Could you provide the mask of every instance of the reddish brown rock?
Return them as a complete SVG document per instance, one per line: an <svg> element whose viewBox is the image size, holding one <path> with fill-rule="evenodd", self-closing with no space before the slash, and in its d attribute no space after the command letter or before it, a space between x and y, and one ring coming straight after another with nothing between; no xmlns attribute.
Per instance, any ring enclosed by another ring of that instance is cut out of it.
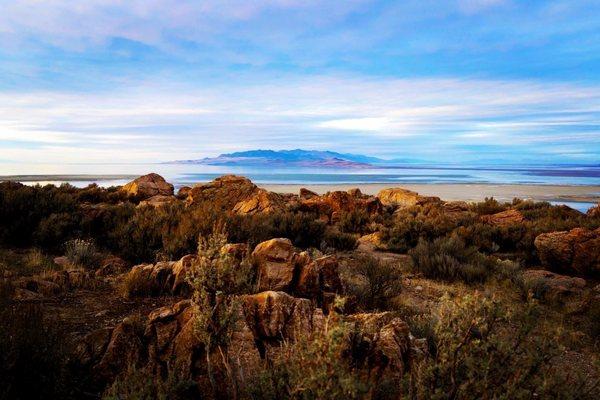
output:
<svg viewBox="0 0 600 400"><path fill-rule="evenodd" d="M600 228L593 231L582 228L576 228L569 231L564 231L545 233L537 236L534 242L536 248L541 262L546 267L560 271L583 274L596 274L600 272Z"/></svg>
<svg viewBox="0 0 600 400"><path fill-rule="evenodd" d="M281 196L276 193L270 192L257 188L256 191L247 198L241 201L234 206L233 211L240 214L246 214L269 213L283 211L285 208L285 204Z"/></svg>
<svg viewBox="0 0 600 400"><path fill-rule="evenodd" d="M101 381L108 382L112 381L120 372L131 366L139 366L142 360L143 346L141 339L137 330L136 321L127 318L112 331L110 339L102 356L97 364L95 364L92 370L95 378Z"/></svg>
<svg viewBox="0 0 600 400"><path fill-rule="evenodd" d="M174 295L189 295L191 290L190 286L186 279L189 272L193 263L197 260L197 256L192 254L183 257L179 260L173 264L171 268L172 277L168 280L173 282L172 283L170 292Z"/></svg>
<svg viewBox="0 0 600 400"><path fill-rule="evenodd" d="M301 188L299 192L299 197L302 199L306 200L310 199L314 197L318 197L318 194L314 192L304 188Z"/></svg>
<svg viewBox="0 0 600 400"><path fill-rule="evenodd" d="M247 325L254 337L261 355L264 356L268 344L277 344L284 340L294 340L299 335L310 334L321 326L323 320L321 311L314 308L310 300L295 298L283 292L267 291L258 294L245 296L243 300L243 311Z"/></svg>
<svg viewBox="0 0 600 400"><path fill-rule="evenodd" d="M95 271L95 275L101 277L99 276L104 276L117 275L126 272L128 269L128 263L119 257L112 256L104 259L100 262L101 267Z"/></svg>
<svg viewBox="0 0 600 400"><path fill-rule="evenodd" d="M369 314L356 314L348 317L348 322L354 323L356 327L353 339L351 341L353 348L352 355L358 365L367 366L376 373L381 373L387 370L401 374L408 369L407 361L411 358L412 343L409 328L405 322L388 312Z"/></svg>
<svg viewBox="0 0 600 400"><path fill-rule="evenodd" d="M140 207L144 206L148 206L156 208L163 207L167 205L171 204L177 201L177 198L174 196L160 195L156 195L140 202L139 205Z"/></svg>
<svg viewBox="0 0 600 400"><path fill-rule="evenodd" d="M569 296L581 294L586 285L586 281L581 278L571 277L558 274L544 270L528 270L523 273L523 279L528 288L533 291L537 297L547 299L561 300Z"/></svg>
<svg viewBox="0 0 600 400"><path fill-rule="evenodd" d="M491 225L500 226L504 226L517 225L523 222L525 219L523 215L520 211L511 209L494 214L481 216L482 221Z"/></svg>
<svg viewBox="0 0 600 400"><path fill-rule="evenodd" d="M295 267L293 262L294 250L292 243L289 239L277 238L258 244L254 250L252 256L258 268L259 290L278 290L287 289L292 281Z"/></svg>
<svg viewBox="0 0 600 400"><path fill-rule="evenodd" d="M170 196L174 195L174 189L173 185L165 181L163 177L155 173L150 173L150 174L142 176L123 186L121 190L142 200L150 198L157 195Z"/></svg>
<svg viewBox="0 0 600 400"><path fill-rule="evenodd" d="M184 186L180 187L177 193L177 198L181 200L185 200L189 195L192 189L191 187L187 186Z"/></svg>
<svg viewBox="0 0 600 400"><path fill-rule="evenodd" d="M258 189L250 180L244 177L232 175L226 175L216 179L209 183L195 186L191 190L187 199L188 205L196 204L208 201L214 205L227 210L233 210L235 205L250 198Z"/></svg>
<svg viewBox="0 0 600 400"><path fill-rule="evenodd" d="M591 208L587 211L587 214L589 217L596 218L600 217L600 203L597 204L597 205Z"/></svg>
<svg viewBox="0 0 600 400"><path fill-rule="evenodd" d="M300 267L300 271L298 275L298 281L293 290L296 295L317 300L320 306L323 306L323 293L341 294L343 291L343 286L339 275L337 259L333 256L326 256L317 259Z"/></svg>
<svg viewBox="0 0 600 400"><path fill-rule="evenodd" d="M357 209L362 210L369 214L376 214L382 212L382 205L378 198L367 196L357 196L356 193L352 194L342 191L329 192L322 196L310 197L309 199L301 201L300 209L317 213L318 215L327 217L327 222L336 222L343 213L351 212Z"/></svg>
<svg viewBox="0 0 600 400"><path fill-rule="evenodd" d="M380 191L377 196L383 205L397 206L404 207L416 205L418 202L420 197L418 193L416 192L401 188L388 188Z"/></svg>

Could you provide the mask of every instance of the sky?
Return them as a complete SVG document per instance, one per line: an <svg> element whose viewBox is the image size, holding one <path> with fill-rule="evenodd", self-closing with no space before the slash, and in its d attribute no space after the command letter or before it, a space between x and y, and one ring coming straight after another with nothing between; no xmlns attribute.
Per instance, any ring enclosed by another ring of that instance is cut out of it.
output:
<svg viewBox="0 0 600 400"><path fill-rule="evenodd" d="M0 163L73 163L150 162L196 158L249 149L310 149L357 153L387 158L407 158L449 163L600 163L600 1L596 0L451 0L384 1L374 0L323 1L309 0L124 0L0 0Z"/></svg>

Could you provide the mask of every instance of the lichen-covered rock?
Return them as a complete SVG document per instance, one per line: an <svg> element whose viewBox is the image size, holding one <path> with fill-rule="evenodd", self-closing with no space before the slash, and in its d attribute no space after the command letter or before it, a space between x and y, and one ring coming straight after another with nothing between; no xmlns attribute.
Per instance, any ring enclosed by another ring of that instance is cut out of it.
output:
<svg viewBox="0 0 600 400"><path fill-rule="evenodd" d="M523 273L523 280L528 288L533 292L536 297L546 299L561 300L573 295L581 294L586 285L586 281L582 278L572 277L561 275L545 270L528 270Z"/></svg>
<svg viewBox="0 0 600 400"><path fill-rule="evenodd" d="M165 181L163 177L155 173L150 173L150 174L142 176L123 186L121 190L142 200L150 198L157 195L170 196L174 195L174 189L173 185Z"/></svg>
<svg viewBox="0 0 600 400"><path fill-rule="evenodd" d="M513 209L508 210L493 214L481 216L482 221L491 225L498 226L504 226L517 225L523 222L525 219L523 215L520 211Z"/></svg>
<svg viewBox="0 0 600 400"><path fill-rule="evenodd" d="M596 274L600 272L600 228L593 231L583 228L576 228L569 231L561 231L542 234L536 237L534 243L538 253L540 260L545 267L560 271L583 274Z"/></svg>

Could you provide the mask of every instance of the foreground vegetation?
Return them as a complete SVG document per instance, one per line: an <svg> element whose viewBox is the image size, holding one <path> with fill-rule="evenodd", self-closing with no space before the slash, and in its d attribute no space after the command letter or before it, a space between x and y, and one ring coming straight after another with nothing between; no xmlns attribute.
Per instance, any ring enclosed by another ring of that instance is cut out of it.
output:
<svg viewBox="0 0 600 400"><path fill-rule="evenodd" d="M0 182L0 399L60 398L157 399L225 398L254 399L450 399L509 398L594 399L600 389L600 311L595 274L588 275L579 290L555 293L545 280L527 280L527 271L541 263L534 241L540 234L583 227L592 230L600 227L600 218L563 207L518 200L504 204L491 199L449 210L440 201L401 207L384 206L375 214L361 209L343 210L329 222L316 212L295 206L272 212L243 215L218 207L216 202L204 201L190 206L179 200L157 207L139 204L141 199L116 188L36 187ZM81 365L82 337L68 331L63 314L84 312L68 302L71 296L93 297L98 287L108 291L97 302L124 295L129 305L154 296L169 305L189 298L193 333L184 345L196 362L193 367L178 365L181 360L164 359L158 364L149 363L153 353L140 350L150 345L148 332L155 328L147 313L132 317L125 312L126 325L110 326L111 332L127 330L122 358L108 364L119 373L112 380L99 382ZM238 347L241 333L249 323L240 311L248 297L262 293L259 260L251 253L257 244L273 238L289 238L298 252L288 261L295 271L291 281L295 287L277 289L309 300L288 306L294 310L308 305L323 321L306 330L269 337L259 347L262 357L246 368ZM176 260L193 253L185 279L189 291L169 292L142 274L98 273L108 257L120 256L127 265ZM73 284L59 305L47 299L15 300L16 279L76 270L95 284ZM325 272L317 273L318 288L300 289L299 265L302 261L307 275L327 255L337 256L343 290L332 289ZM402 355L396 361L374 344L391 334ZM518 212L519 222L494 224L486 217L507 211ZM365 235L377 233L376 250L358 247ZM240 253L225 251L228 243L241 243ZM55 256L64 256L64 263L56 263Z"/></svg>

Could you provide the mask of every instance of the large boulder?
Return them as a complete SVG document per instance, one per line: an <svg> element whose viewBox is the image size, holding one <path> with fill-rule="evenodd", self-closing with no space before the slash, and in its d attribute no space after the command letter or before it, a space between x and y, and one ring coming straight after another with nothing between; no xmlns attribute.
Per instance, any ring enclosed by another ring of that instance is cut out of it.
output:
<svg viewBox="0 0 600 400"><path fill-rule="evenodd" d="M150 173L150 174L139 177L123 186L121 190L142 200L148 199L156 195L171 196L174 194L174 189L173 185L165 181L163 177L155 173Z"/></svg>
<svg viewBox="0 0 600 400"><path fill-rule="evenodd" d="M523 222L525 219L523 215L520 211L511 209L490 215L484 215L480 217L482 221L491 225L498 226L504 226L517 225Z"/></svg>
<svg viewBox="0 0 600 400"><path fill-rule="evenodd" d="M593 231L583 228L576 228L569 231L561 231L542 234L536 237L534 243L538 253L540 260L545 267L559 271L582 274L596 274L600 273L600 228Z"/></svg>
<svg viewBox="0 0 600 400"><path fill-rule="evenodd" d="M293 279L295 266L293 260L295 254L293 246L289 239L280 238L276 238L258 244L253 251L252 256L257 267L258 271L259 286L260 290L281 290L288 289Z"/></svg>
<svg viewBox="0 0 600 400"><path fill-rule="evenodd" d="M285 210L285 205L282 196L276 193L270 192L259 188L248 179L244 177L232 175L226 175L216 179L209 183L202 185L197 185L190 190L187 199L188 206L208 201L215 206L223 210L232 211L241 214L245 214L266 213Z"/></svg>
<svg viewBox="0 0 600 400"><path fill-rule="evenodd" d="M350 342L351 348L351 353L355 363L359 366L365 366L377 374L389 371L401 374L409 367L408 363L411 356L412 341L408 325L403 321L389 312L381 313L357 314L348 317L347 321L355 325Z"/></svg>
<svg viewBox="0 0 600 400"><path fill-rule="evenodd" d="M523 273L523 280L527 288L531 290L536 297L548 300L563 300L573 295L577 295L581 294L586 285L586 281L582 278L572 277L561 275L545 270L528 270Z"/></svg>
<svg viewBox="0 0 600 400"><path fill-rule="evenodd" d="M261 189L257 189L254 193L247 198L239 202L234 206L233 211L239 214L247 214L268 213L280 211L284 210L285 204L282 198L279 194L271 192Z"/></svg>
<svg viewBox="0 0 600 400"><path fill-rule="evenodd" d="M244 201L251 197L258 189L250 180L244 177L233 175L224 175L206 184L194 186L191 190L188 195L187 201L189 205L200 203L207 201L222 209L231 210L240 202Z"/></svg>
<svg viewBox="0 0 600 400"><path fill-rule="evenodd" d="M380 191L377 196L383 205L406 207L416 205L419 201L420 197L418 193L416 192L401 188L388 188Z"/></svg>
<svg viewBox="0 0 600 400"><path fill-rule="evenodd" d="M305 196L300 203L300 209L306 211L314 212L321 216L326 217L327 222L337 222L342 214L357 210L362 210L371 215L381 213L382 209L382 204L376 197L368 196L364 196L354 191L349 192L345 191L333 191L320 196Z"/></svg>
<svg viewBox="0 0 600 400"><path fill-rule="evenodd" d="M267 345L278 344L284 340L293 340L300 335L306 335L310 334L322 325L323 316L319 309L316 309L310 300L306 299L295 298L284 292L272 291L266 291L261 293L245 296L243 300L243 313L248 327L252 333L261 356L264 357Z"/></svg>
<svg viewBox="0 0 600 400"><path fill-rule="evenodd" d="M298 279L294 286L293 290L294 294L311 299L316 299L319 305L327 311L327 304L324 304L328 298L333 298L335 294L341 294L343 291L343 285L339 274L337 259L333 256L325 256L308 263L299 264L299 268Z"/></svg>

